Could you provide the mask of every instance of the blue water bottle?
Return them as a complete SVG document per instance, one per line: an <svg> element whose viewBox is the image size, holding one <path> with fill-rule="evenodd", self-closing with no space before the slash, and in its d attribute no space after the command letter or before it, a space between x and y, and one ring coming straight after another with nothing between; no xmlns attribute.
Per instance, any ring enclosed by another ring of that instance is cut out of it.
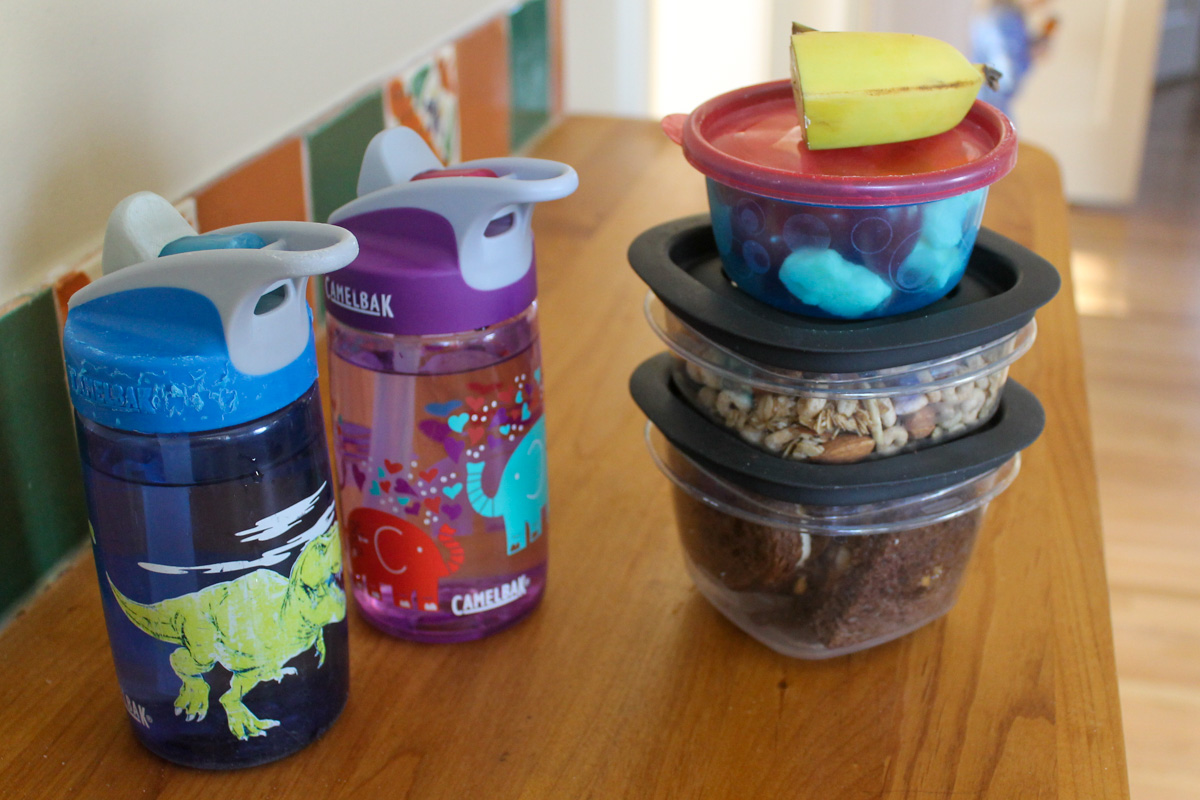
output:
<svg viewBox="0 0 1200 800"><path fill-rule="evenodd" d="M117 677L133 730L146 748L173 762L205 769L251 766L284 757L319 737L336 719L347 699L348 646L341 550L319 395L312 323L305 297L307 277L341 268L358 254L354 236L335 226L294 222L239 225L199 237L167 201L151 193L139 193L118 204L109 221L103 252L104 276L73 296L64 332L67 377L76 418L100 589Z"/></svg>

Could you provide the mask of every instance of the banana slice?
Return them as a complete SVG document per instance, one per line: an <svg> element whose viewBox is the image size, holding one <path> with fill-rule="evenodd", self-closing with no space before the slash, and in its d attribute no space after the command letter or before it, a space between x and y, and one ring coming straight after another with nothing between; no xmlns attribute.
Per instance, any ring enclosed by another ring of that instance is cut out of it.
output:
<svg viewBox="0 0 1200 800"><path fill-rule="evenodd" d="M793 89L808 148L815 150L900 142L939 134L955 127L967 114L984 80L993 83L1000 74L985 65L972 65L956 48L938 39L912 34L865 32L820 32L795 23L791 40Z"/></svg>

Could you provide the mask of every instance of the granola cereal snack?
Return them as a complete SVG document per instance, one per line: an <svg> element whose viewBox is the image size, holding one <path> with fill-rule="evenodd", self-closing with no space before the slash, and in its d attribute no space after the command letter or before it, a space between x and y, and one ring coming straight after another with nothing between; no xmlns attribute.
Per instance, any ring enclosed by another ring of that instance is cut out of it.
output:
<svg viewBox="0 0 1200 800"><path fill-rule="evenodd" d="M861 397L828 397L771 391L722 377L713 370L681 358L676 378L695 405L754 445L781 457L827 464L852 463L873 457L889 456L963 435L987 422L996 410L1008 373L1007 365L991 371L985 357L976 354L955 368L964 379L954 382L955 376L929 390Z"/></svg>
<svg viewBox="0 0 1200 800"><path fill-rule="evenodd" d="M1000 466L941 491L861 505L800 505L758 496L711 473L677 449L659 431L651 431L651 449L660 468L672 481L676 521L686 566L697 588L723 615L759 641L785 655L813 659L828 658L872 647L906 634L949 612L957 598L988 503L1012 482L1020 466L1015 456Z"/></svg>
<svg viewBox="0 0 1200 800"><path fill-rule="evenodd" d="M1037 336L1034 321L993 341L929 361L856 372L822 372L787 369L749 359L714 341L684 322L652 295L647 297L645 314L653 329L670 348L676 361L672 379L682 396L714 421L736 432L743 440L761 450L786 459L821 464L848 464L897 455L949 441L981 428L992 418L1001 400L1011 364L1027 352Z"/></svg>

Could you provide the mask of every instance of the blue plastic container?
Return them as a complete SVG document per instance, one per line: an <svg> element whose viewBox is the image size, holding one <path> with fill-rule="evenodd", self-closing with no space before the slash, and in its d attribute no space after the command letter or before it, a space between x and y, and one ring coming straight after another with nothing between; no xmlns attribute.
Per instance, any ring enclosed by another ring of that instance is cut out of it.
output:
<svg viewBox="0 0 1200 800"><path fill-rule="evenodd" d="M958 127L940 134L908 142L810 151L803 140L790 81L784 80L734 90L703 103L689 115L670 115L662 121L663 129L706 180L715 243L730 282L742 292L784 311L813 318L860 320L895 316L922 309L951 293L962 278L980 226L989 186L1009 172L1017 159L1017 139L1010 121L994 108L978 100Z"/></svg>
<svg viewBox="0 0 1200 800"><path fill-rule="evenodd" d="M314 740L334 722L348 697L348 646L342 554L318 391L314 339L304 290L308 276L342 267L358 253L352 235L333 226L291 222L241 226L198 237L165 199L144 192L122 201L110 219L104 254L105 276L73 296L64 334L68 381L75 411L101 596L123 703L138 739L151 751L178 764L215 769L257 765L289 755Z"/></svg>

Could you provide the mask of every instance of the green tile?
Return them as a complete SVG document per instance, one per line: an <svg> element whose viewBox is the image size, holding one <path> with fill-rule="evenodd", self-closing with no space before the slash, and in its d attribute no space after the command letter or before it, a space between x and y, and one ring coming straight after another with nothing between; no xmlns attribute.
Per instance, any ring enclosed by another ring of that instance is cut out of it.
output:
<svg viewBox="0 0 1200 800"><path fill-rule="evenodd" d="M48 287L0 316L0 437L0 614L88 534L87 515L70 405L66 389L53 293Z"/></svg>
<svg viewBox="0 0 1200 800"><path fill-rule="evenodd" d="M367 145L373 136L384 128L383 93L381 89L356 102L336 118L322 126L307 137L313 219L324 223L334 210L355 198L358 175Z"/></svg>
<svg viewBox="0 0 1200 800"><path fill-rule="evenodd" d="M510 142L512 151L518 151L550 121L550 96L549 85L550 67L546 0L532 0L510 15L510 47L509 52L511 112Z"/></svg>

